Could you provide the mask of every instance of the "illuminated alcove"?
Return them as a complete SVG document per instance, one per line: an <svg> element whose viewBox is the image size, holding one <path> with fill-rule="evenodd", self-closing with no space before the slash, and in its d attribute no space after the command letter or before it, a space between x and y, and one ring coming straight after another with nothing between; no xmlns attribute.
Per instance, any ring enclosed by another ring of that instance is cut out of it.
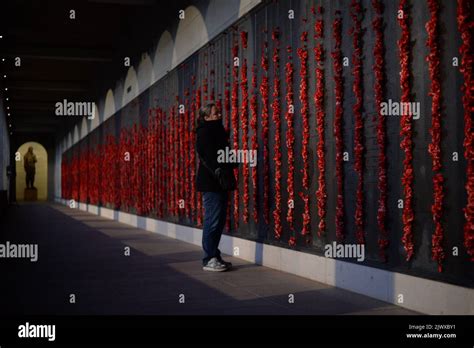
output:
<svg viewBox="0 0 474 348"><path fill-rule="evenodd" d="M37 189L37 196L38 200L47 200L47 181L48 161L46 149L40 144L36 142L26 142L19 147L15 154L16 172L16 196L18 201L24 200L24 191L26 187L26 173L24 167L24 156L27 152L29 147L33 147L33 152L36 156L37 160L36 167L36 172L34 180L34 185Z"/></svg>

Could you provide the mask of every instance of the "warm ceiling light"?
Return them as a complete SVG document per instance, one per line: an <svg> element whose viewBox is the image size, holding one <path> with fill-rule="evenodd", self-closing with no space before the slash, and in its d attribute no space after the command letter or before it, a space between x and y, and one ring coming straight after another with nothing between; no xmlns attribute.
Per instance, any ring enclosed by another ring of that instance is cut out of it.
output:
<svg viewBox="0 0 474 348"><path fill-rule="evenodd" d="M10 129L11 128L11 124L9 124Z"/></svg>
<svg viewBox="0 0 474 348"><path fill-rule="evenodd" d="M9 88L5 88L5 91L9 90L7 89Z"/></svg>
<svg viewBox="0 0 474 348"><path fill-rule="evenodd" d="M10 99L7 97L6 100L7 101Z"/></svg>
<svg viewBox="0 0 474 348"><path fill-rule="evenodd" d="M7 110L9 110L9 107L7 105Z"/></svg>
<svg viewBox="0 0 474 348"><path fill-rule="evenodd" d="M6 75L2 76L5 78L8 76Z"/></svg>

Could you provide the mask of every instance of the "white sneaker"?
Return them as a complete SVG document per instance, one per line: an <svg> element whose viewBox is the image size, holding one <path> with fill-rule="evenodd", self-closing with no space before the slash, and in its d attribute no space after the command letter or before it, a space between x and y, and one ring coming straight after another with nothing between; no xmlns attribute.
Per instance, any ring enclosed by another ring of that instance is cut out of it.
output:
<svg viewBox="0 0 474 348"><path fill-rule="evenodd" d="M214 258L210 259L206 265L204 267L203 265L203 270L207 271L220 272L226 271L228 268L225 264L221 263L215 256Z"/></svg>

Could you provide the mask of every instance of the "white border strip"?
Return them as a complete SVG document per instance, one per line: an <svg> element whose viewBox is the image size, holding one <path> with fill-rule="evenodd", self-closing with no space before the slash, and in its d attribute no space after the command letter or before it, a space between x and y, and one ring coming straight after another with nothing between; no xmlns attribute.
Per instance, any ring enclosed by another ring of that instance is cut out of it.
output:
<svg viewBox="0 0 474 348"><path fill-rule="evenodd" d="M370 267L288 249L260 243L223 234L220 245L220 250L224 253L264 266L296 275L364 295L412 310L427 314L474 315L474 289L459 286L409 275ZM129 225L196 245L201 246L202 229L185 226L96 206L79 203L79 209ZM59 203L66 204L67 200L55 199ZM403 296L403 303L397 302Z"/></svg>

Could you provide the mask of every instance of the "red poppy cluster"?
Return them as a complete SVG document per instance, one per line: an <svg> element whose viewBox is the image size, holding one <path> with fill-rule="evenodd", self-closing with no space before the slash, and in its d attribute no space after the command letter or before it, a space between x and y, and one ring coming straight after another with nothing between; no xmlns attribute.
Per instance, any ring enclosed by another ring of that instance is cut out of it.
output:
<svg viewBox="0 0 474 348"><path fill-rule="evenodd" d="M180 159L180 170L178 174L182 172L180 184L181 185L180 198L184 203L184 209L182 209L182 203L180 207L181 216L186 216L192 220L193 207L194 203L195 180L192 176L192 172L185 169L190 168L196 169L197 165L194 147L194 133L193 128L196 121L195 116L195 110L193 109L192 100L189 100L189 96L191 92L187 90L185 93L184 114L182 111L179 116L180 122L180 148L177 154Z"/></svg>
<svg viewBox="0 0 474 348"><path fill-rule="evenodd" d="M310 209L309 194L305 194L304 192L300 191L299 194L304 203L304 207L302 215L302 227L301 234L304 236L309 237L305 239L308 244L312 240L309 238L310 232L310 223L311 225Z"/></svg>
<svg viewBox="0 0 474 348"><path fill-rule="evenodd" d="M166 201L166 196L167 182L163 179L167 176L165 164L166 149L165 144L163 140L165 137L166 131L166 127L165 129L167 115L165 111L158 107L156 110L156 115L158 122L158 137L159 141L158 148L158 152L159 166L157 172L157 180L159 184L158 190L157 209L157 213L159 217L165 217ZM195 198L194 191L191 191L191 199L189 203L191 212L195 212ZM189 167L191 176L195 170L195 164ZM125 146L130 147L130 145L126 143L124 146L125 149ZM195 221L193 217L190 215L191 220ZM191 152L190 156L194 156L193 152ZM121 155L125 154L121 151Z"/></svg>
<svg viewBox="0 0 474 348"><path fill-rule="evenodd" d="M181 185L180 198L185 203L189 200L188 196L190 191L187 186L189 182L189 174L186 157L189 157L189 153L194 151L194 145L189 143L189 133L188 129L189 125L189 120L188 116L189 112L188 97L185 92L185 102L181 104L186 108L180 112L179 118L180 122L180 130L178 135L180 143L180 171L182 174L180 178L180 187ZM181 204L180 209L180 216L188 216L189 204ZM154 169L156 166L156 161L153 164ZM153 125L156 129L155 121ZM153 138L153 144L155 141ZM156 131L153 133L156 134Z"/></svg>
<svg viewBox="0 0 474 348"><path fill-rule="evenodd" d="M175 117L174 108L170 108L166 115L167 115L167 121L168 129L165 134L166 148L165 162L167 166L168 175L166 176L167 186L169 190L167 197L167 214L174 215L175 209L175 174L174 176L175 168L175 163L173 158L174 146L174 125ZM140 139L142 138L141 134L142 127L138 127L140 131L135 133L138 138L134 143L138 145L136 149L134 149L134 156L132 156L140 161L133 166L140 166L141 163L139 154L140 148ZM136 185L133 190L138 190L140 186ZM139 206L139 202L137 205Z"/></svg>
<svg viewBox="0 0 474 348"><path fill-rule="evenodd" d="M119 178L116 174L119 169L118 146L115 136L108 134L105 139L105 147L101 148L104 155L102 162L103 174L101 177L101 186L104 190L102 195L103 203L107 204L116 209L119 209L121 204L120 200L119 183ZM140 213L146 213L145 209L140 209ZM141 148L145 149L142 144Z"/></svg>
<svg viewBox="0 0 474 348"><path fill-rule="evenodd" d="M335 165L337 193L336 202L336 217L335 221L336 231L336 237L338 241L344 241L344 200L343 191L344 187L343 182L343 100L342 56L341 46L342 36L342 22L340 16L340 12L336 10L336 17L334 20L332 28L333 30L333 38L335 43L334 48L331 54L333 61L334 80L335 86L335 99L336 101L334 119L334 133L336 152L336 161Z"/></svg>
<svg viewBox="0 0 474 348"><path fill-rule="evenodd" d="M225 128L227 132L229 132L231 124L230 123L230 93L230 65L226 63L226 73L225 78L226 78L224 86L224 111L223 109L225 116Z"/></svg>
<svg viewBox="0 0 474 348"><path fill-rule="evenodd" d="M462 86L463 95L462 100L464 111L464 156L466 160L466 182L465 186L467 194L467 202L464 211L465 218L464 231L464 245L469 256L474 262L474 134L473 129L474 125L473 120L474 103L473 98L473 71L472 67L474 63L472 41L472 29L473 25L472 18L472 2L468 0L457 0L457 17L458 29L461 35L461 45L459 51L461 56L460 71L463 76L464 82Z"/></svg>
<svg viewBox="0 0 474 348"><path fill-rule="evenodd" d="M185 153L184 151L184 132L183 128L184 112L180 107L180 101L177 97L177 105L175 113L176 120L175 127L175 141L176 149L175 147L176 175L176 194L175 211L177 216L184 216L184 205L185 201L184 192L184 182L183 180L186 172L183 165L183 161ZM152 126L149 125L148 127L151 132L152 130ZM153 165L150 161L148 167Z"/></svg>
<svg viewBox="0 0 474 348"><path fill-rule="evenodd" d="M255 62L252 66L252 70L251 85L252 86L250 104L250 113L251 115L250 126L252 130L251 144L251 148L252 152L257 153L258 149L258 113L257 109L258 105L257 90L257 65ZM253 166L251 171L253 192L253 211L252 215L255 223L258 223L258 198L257 200L258 187L257 166Z"/></svg>
<svg viewBox="0 0 474 348"><path fill-rule="evenodd" d="M248 32L246 31L242 31L240 32L241 40L241 44L243 49L247 49L248 43Z"/></svg>
<svg viewBox="0 0 474 348"><path fill-rule="evenodd" d="M123 161L119 167L119 185L121 208L128 211L133 205L132 198L133 200L132 191L130 180L132 173L132 168L130 158L131 139L130 132L125 128L121 128L119 139L118 154L119 160ZM90 158L90 175L96 178L99 178L98 166L95 158ZM97 204L99 199L98 190L98 184L97 186L97 197L91 198L96 195L90 194L91 204ZM96 150L91 152L91 154L98 155L98 151ZM91 184L98 181L96 180L90 182Z"/></svg>
<svg viewBox="0 0 474 348"><path fill-rule="evenodd" d="M227 134L229 134L231 125L231 109L230 86L230 65L226 63L226 78L224 86L224 109L226 119L225 123L225 127ZM226 230L230 232L231 228L231 201L229 198L226 214Z"/></svg>
<svg viewBox="0 0 474 348"><path fill-rule="evenodd" d="M407 253L406 260L408 261L412 258L414 250L413 229L414 214L412 205L413 193L413 180L414 176L412 163L413 159L412 149L413 145L412 134L412 115L408 114L401 115L400 128L401 141L400 146L405 155L403 162L402 184L403 188L404 198L402 215L403 229L402 242ZM409 16L407 0L400 0L399 9L401 15L397 17L401 30L401 35L398 41L399 54L399 58L401 66L400 73L401 97L401 102L406 103L411 102L410 69L410 41Z"/></svg>
<svg viewBox="0 0 474 348"><path fill-rule="evenodd" d="M186 197L186 202L190 199L190 195L193 190L192 185L193 182L190 175L190 171L186 169L195 165L190 162L190 154L194 152L194 143L191 142L191 133L194 133L189 130L189 125L194 123L190 118L190 109L191 107L189 98L190 92L188 87L185 91L185 106L183 130L184 138L184 154L185 152L183 167L184 174L183 181L184 179L183 188L183 197ZM190 204L185 204L185 216L190 216L191 212ZM159 130L160 121L157 117L157 127ZM159 144L157 149L159 152Z"/></svg>
<svg viewBox="0 0 474 348"><path fill-rule="evenodd" d="M203 211L202 198L202 194L201 192L197 192L197 213L196 211L197 217L196 216L197 222L197 227L201 227L203 223ZM201 107L201 89L199 86L194 93L195 97L195 107L197 111L195 113L195 117L199 116L197 114ZM193 144L194 144L196 140L194 136L193 140Z"/></svg>
<svg viewBox="0 0 474 348"><path fill-rule="evenodd" d="M155 199L155 184L156 176L155 178L156 152L156 127L155 125L156 121L154 115L155 111L150 108L148 115L148 123L147 127L144 131L144 160L145 164L144 167L146 172L144 176L148 179L144 183L143 187L144 189L144 199L145 203L144 207L145 211L144 214L149 215L154 211L156 202ZM120 161L120 155L117 147L117 160ZM178 166L178 173L182 169ZM117 201L121 201L119 197ZM119 182L116 186L119 187Z"/></svg>
<svg viewBox="0 0 474 348"><path fill-rule="evenodd" d="M128 211L132 210L139 215L150 215L154 213L157 217L185 217L197 224L195 186L195 174L196 160L193 148L194 137L191 126L194 122L195 110L193 109L196 105L193 100L189 109L189 93L186 93L185 112L178 112L177 105L172 106L167 113L160 108L149 110L148 126L134 124L130 129L122 128L119 137L107 133L104 144L94 146L91 141L88 149L81 151L74 149L69 160L67 156L63 156L61 177L63 198L72 198L76 201ZM190 168L189 174L184 168Z"/></svg>
<svg viewBox="0 0 474 348"><path fill-rule="evenodd" d="M233 137L233 148L238 151L239 147L239 105L238 90L239 66L235 63L239 53L239 46L237 42L232 49L232 58L233 62L232 75L232 89L231 106L232 110L231 113ZM234 220L234 225L235 229L238 229L239 223L239 191L238 189L234 191L234 206L233 210ZM239 168L235 168L234 172L236 179L238 179Z"/></svg>
<svg viewBox="0 0 474 348"><path fill-rule="evenodd" d="M179 102L178 97L177 97L175 106L172 107L172 131L173 135L172 139L173 143L173 149L171 155L171 159L174 163L173 164L173 181L174 189L173 206L172 204L174 216L179 216L181 201L183 196L180 196L181 178L183 173L180 164L180 159L182 154L180 146L180 138L179 134L180 126L180 121L181 115L177 109L176 104L177 106Z"/></svg>
<svg viewBox="0 0 474 348"><path fill-rule="evenodd" d="M71 195L72 197L75 201L79 201L79 197L80 177L80 169L79 171L80 163L80 155L79 155L77 150L73 152L72 161L72 184Z"/></svg>
<svg viewBox="0 0 474 348"><path fill-rule="evenodd" d="M87 174L88 180L88 203L96 206L99 202L100 197L99 192L100 183L98 179L100 174L101 169L99 161L100 152L99 154L98 148L100 148L100 144L94 147L90 144L89 152L88 175ZM123 207L124 201L121 202L121 207Z"/></svg>
<svg viewBox="0 0 474 348"><path fill-rule="evenodd" d="M317 206L317 212L319 219L317 234L320 238L324 235L326 228L326 201L327 197L325 175L325 122L324 99L324 72L323 68L324 54L323 42L324 22L322 18L323 9L320 5L317 10L313 6L312 12L316 17L314 28L314 38L315 42L314 51L316 86L313 99L316 107L316 128L318 137L317 146L318 187L316 192Z"/></svg>
<svg viewBox="0 0 474 348"><path fill-rule="evenodd" d="M301 105L301 109L300 111L302 118L302 123L303 127L302 132L302 149L303 169L300 171L303 173L302 180L302 186L305 190L309 190L309 164L308 160L309 144L309 112L308 89L308 61L307 38L308 32L306 31L301 34L300 38L302 46L297 49L297 53L300 60L300 84L299 97Z"/></svg>
<svg viewBox="0 0 474 348"><path fill-rule="evenodd" d="M242 133L242 149L245 154L248 149L248 119L249 99L248 90L247 63L247 59L244 58L241 71L241 79L240 83L241 91L241 105L240 109ZM249 166L246 162L242 167L243 175L243 204L242 219L244 223L248 223L249 219ZM247 48L247 32L241 32L242 46L244 50Z"/></svg>
<svg viewBox="0 0 474 348"><path fill-rule="evenodd" d="M376 15L372 22L372 27L375 34L375 41L373 50L374 58L373 70L374 72L374 97L377 114L377 126L376 131L377 143L379 147L378 164L378 184L379 194L377 216L377 221L379 232L378 244L380 257L385 263L387 260L386 250L389 243L386 227L387 199L387 170L386 147L386 132L385 117L381 112L381 106L384 99L384 91L383 87L385 82L384 69L384 45L383 22L383 6L380 0L373 0L372 5Z"/></svg>
<svg viewBox="0 0 474 348"><path fill-rule="evenodd" d="M140 142L139 140L140 148L139 146L140 155L135 157L137 157L140 159L141 167L144 172L141 176L141 187L142 189L140 193L141 202L138 204L140 205L139 214L146 215L150 214L154 207L154 200L152 194L152 189L150 185L154 178L151 175L150 167L152 166L152 160L151 156L154 154L150 150L153 144L148 142L151 137L150 133L152 130L149 123L148 127L142 126L140 128ZM173 141L176 142L176 130L173 134L174 136ZM180 169L176 166L175 172ZM118 156L116 156L117 162L118 160ZM178 193L176 189L176 196ZM174 201L175 205L176 210L176 204Z"/></svg>
<svg viewBox="0 0 474 348"><path fill-rule="evenodd" d="M300 84L299 97L301 105L302 127L302 147L301 152L303 161L302 178L302 186L304 191L309 190L309 161L308 157L309 153L309 139L310 135L309 124L309 109L308 86L308 57L307 40L308 32L303 30L300 39L302 46L297 49L297 53L300 60ZM302 235L308 235L310 232L311 217L309 203L309 193L300 191L299 194L304 202L304 209L302 215L302 229L301 231Z"/></svg>
<svg viewBox="0 0 474 348"><path fill-rule="evenodd" d="M169 172L170 170L170 175L167 176L168 186L170 191L169 193L168 206L170 215L174 215L175 211L176 201L175 202L176 194L176 189L175 173L176 163L174 159L175 147L174 139L175 119L175 114L173 106L168 113L169 117L168 121L169 129L167 133L168 148L167 157L167 162ZM140 147L141 131L137 134L140 134L137 143L138 143L138 147L137 151L140 151ZM140 156L133 156L136 158L140 161ZM134 189L138 189L139 186ZM140 165L140 163L137 164Z"/></svg>
<svg viewBox="0 0 474 348"><path fill-rule="evenodd" d="M155 133L161 134L161 139L167 140L159 148L158 157L163 161L159 161L164 165L158 171L158 175L157 182L165 182L161 192L164 194L158 202L162 201L166 209L166 215L175 216L183 215L184 207L191 202L195 203L187 197L184 197L179 189L178 184L182 183L179 177L183 174L181 168L182 164L179 159L189 159L189 155L194 151L185 151L180 142L179 131L180 133L180 120L183 115L177 112L175 104L173 105L168 112L163 112L159 108L155 113L155 117L160 117L161 121L159 124L161 129ZM142 136L146 140L146 133L153 130L155 121L148 121L148 127L143 129L144 133ZM184 139L189 139L189 126L186 131L182 130ZM164 209L160 209L160 203L158 209L158 214L163 214ZM147 195L153 200L153 194ZM152 139L152 141L156 141L158 137ZM154 147L152 144L148 147ZM151 181L154 181L152 177Z"/></svg>
<svg viewBox="0 0 474 348"><path fill-rule="evenodd" d="M101 190L100 191L99 201L101 205L111 204L109 199L110 195L107 191L108 189L107 181L106 179L111 177L110 173L112 169L105 168L106 163L108 163L107 155L107 149L110 155L110 148L111 146L107 144L108 140L110 143L110 135L105 135L103 143L100 145L99 150L100 151L99 156L99 165L102 169L100 175L98 179Z"/></svg>
<svg viewBox="0 0 474 348"><path fill-rule="evenodd" d="M353 38L352 42L354 50L352 58L352 63L353 67L352 74L354 78L353 83L353 90L355 97L355 102L353 106L353 113L355 118L354 133L354 169L358 176L356 195L355 217L356 239L359 244L365 244L364 225L364 212L363 208L364 198L364 184L363 169L364 155L363 136L364 126L362 114L363 101L362 84L362 45L361 40L362 30L361 26L362 18L362 8L359 0L352 0L351 5L351 15L353 27L351 29L351 33Z"/></svg>
<svg viewBox="0 0 474 348"><path fill-rule="evenodd" d="M285 68L286 96L286 102L287 108L285 118L287 123L286 140L288 166L287 173L287 181L288 203L287 220L290 230L294 229L293 223L294 221L294 158L294 148L293 148L295 139L294 134L294 104L293 81L293 73L292 50L291 46L287 46L288 59Z"/></svg>
<svg viewBox="0 0 474 348"><path fill-rule="evenodd" d="M188 159L188 166L190 169L190 180L191 184L190 201L190 216L192 221L196 221L194 220L197 219L196 208L196 173L197 161L195 151L190 151ZM196 108L196 94L195 90L196 82L196 78L194 74L191 78L191 104L189 124L194 125L197 119ZM195 132L190 131L188 137L189 149L191 150L194 145L196 140L195 136Z"/></svg>
<svg viewBox="0 0 474 348"><path fill-rule="evenodd" d="M86 149L81 151L79 165L79 169L80 173L82 173L79 184L79 201L83 202L87 201L88 191L88 181L87 177L88 171L88 163L89 151L90 150Z"/></svg>
<svg viewBox="0 0 474 348"><path fill-rule="evenodd" d="M441 273L442 267L442 262L445 257L443 247L444 232L441 222L443 206L443 185L444 179L441 170L441 89L439 48L438 44L439 36L439 5L437 0L428 0L428 5L431 17L425 26L428 34L426 45L429 49L429 53L426 59L429 64L429 73L431 81L431 86L429 94L432 99L431 108L432 120L430 132L432 140L428 147L428 151L432 158L433 182L433 190L434 200L431 208L435 229L432 238L432 257L438 264L438 269Z"/></svg>
<svg viewBox="0 0 474 348"><path fill-rule="evenodd" d="M163 140L165 153L164 151L163 163L165 167L165 175L164 179L166 187L165 201L166 213L168 215L173 215L173 176L171 175L173 172L171 153L172 149L172 140L171 136L173 124L172 120L173 118L173 114L171 110L166 111L164 114L166 125L166 129Z"/></svg>
<svg viewBox="0 0 474 348"><path fill-rule="evenodd" d="M280 239L282 234L281 215L281 180L282 176L281 171L282 161L281 163L282 156L281 149L281 138L280 134L281 130L281 116L280 93L280 51L279 28L275 28L272 32L273 50L272 58L273 64L273 86L272 117L275 131L274 140L274 161L275 165L274 188L274 209L272 214L274 222L274 234L276 239Z"/></svg>
<svg viewBox="0 0 474 348"><path fill-rule="evenodd" d="M267 225L269 222L269 195L268 191L269 185L269 171L268 148L269 120L269 89L268 66L268 59L265 51L264 53L263 51L260 63L263 70L260 87L259 87L262 102L261 121L263 151L263 207L263 219Z"/></svg>

